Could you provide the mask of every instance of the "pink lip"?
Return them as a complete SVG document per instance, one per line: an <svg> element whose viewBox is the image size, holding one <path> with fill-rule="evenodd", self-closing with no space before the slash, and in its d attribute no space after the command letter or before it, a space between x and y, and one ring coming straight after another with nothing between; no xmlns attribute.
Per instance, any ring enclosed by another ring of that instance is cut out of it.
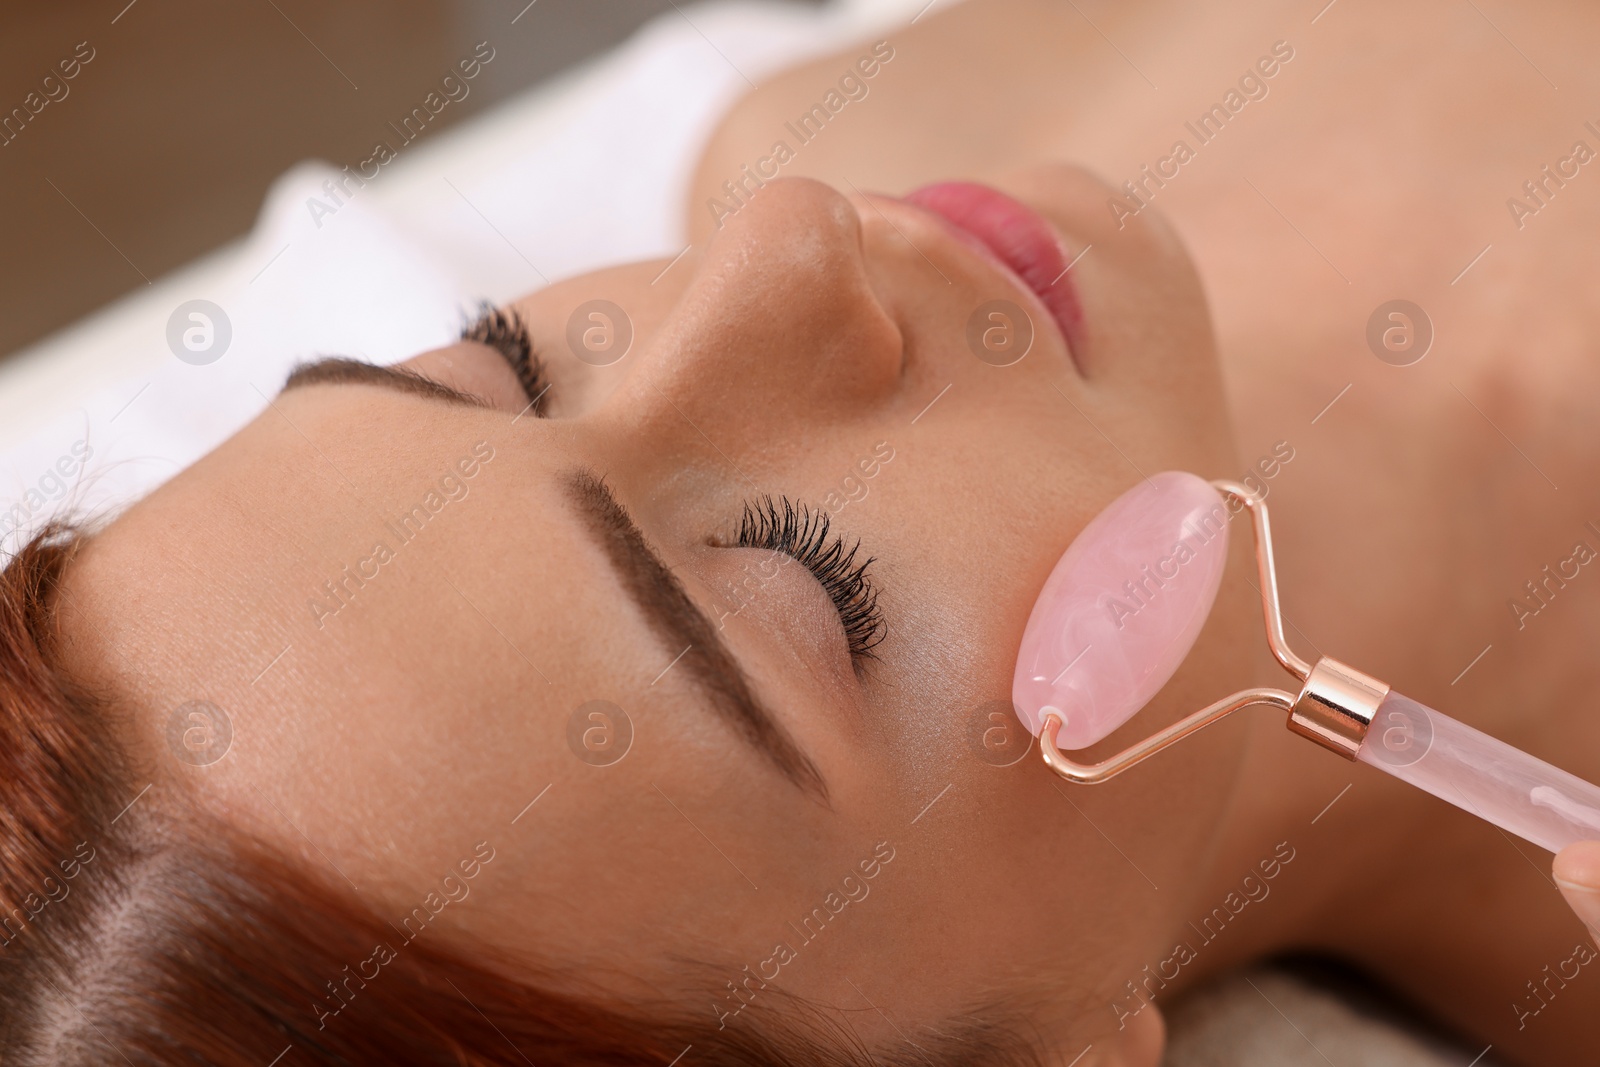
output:
<svg viewBox="0 0 1600 1067"><path fill-rule="evenodd" d="M1011 271L1046 305L1071 349L1076 350L1082 327L1082 308L1068 272L1069 259L1055 230L1041 215L1016 200L988 186L973 182L955 181L926 185L903 197L904 201L936 214L978 244Z"/></svg>

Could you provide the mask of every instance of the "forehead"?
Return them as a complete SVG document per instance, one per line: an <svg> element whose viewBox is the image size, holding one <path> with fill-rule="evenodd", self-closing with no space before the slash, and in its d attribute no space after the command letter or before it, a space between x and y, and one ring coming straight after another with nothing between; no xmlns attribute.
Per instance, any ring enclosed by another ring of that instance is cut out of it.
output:
<svg viewBox="0 0 1600 1067"><path fill-rule="evenodd" d="M140 744L157 767L169 767L166 732L170 711L195 700L221 707L231 719L237 744L205 779L230 806L265 785L312 780L331 791L350 781L357 760L377 756L404 768L409 750L439 752L452 725L444 710L467 701L487 726L512 705L527 719L527 686L541 682L531 650L582 669L593 655L568 629L544 622L584 610L582 574L594 586L593 552L568 517L550 476L556 451L490 414L370 389L330 387L288 395L232 440L150 496L94 538L62 590L62 620L69 637L68 669L117 693L134 709ZM549 613L513 598L502 574L514 558L518 588L536 588Z"/></svg>

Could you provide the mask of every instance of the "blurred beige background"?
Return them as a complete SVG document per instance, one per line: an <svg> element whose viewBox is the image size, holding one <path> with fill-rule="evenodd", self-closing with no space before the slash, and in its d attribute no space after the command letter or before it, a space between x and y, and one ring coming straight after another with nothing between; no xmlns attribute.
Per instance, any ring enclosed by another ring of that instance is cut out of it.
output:
<svg viewBox="0 0 1600 1067"><path fill-rule="evenodd" d="M489 40L496 53L460 103L450 103L426 129L425 138L614 44L647 20L673 8L671 0L349 0L332 5L299 0L94 0L70 5L9 5L0 15L0 117L24 106L46 77L85 40L95 55L66 85L66 96L48 103L0 148L0 358L248 230L271 179L300 159L319 157L339 165L354 165L480 41Z"/></svg>

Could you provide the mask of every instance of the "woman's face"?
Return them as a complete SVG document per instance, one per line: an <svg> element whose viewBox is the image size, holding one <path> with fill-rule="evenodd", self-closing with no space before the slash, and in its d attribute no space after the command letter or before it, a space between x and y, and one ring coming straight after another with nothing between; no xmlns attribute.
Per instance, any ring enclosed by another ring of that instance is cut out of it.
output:
<svg viewBox="0 0 1600 1067"><path fill-rule="evenodd" d="M613 268L551 286L516 303L549 370L539 412L498 351L467 341L416 357L409 369L486 401L481 406L372 381L311 380L289 389L237 436L117 520L91 545L63 595L70 668L127 696L129 741L154 789L266 836L399 922L485 841L494 854L439 919L506 951L578 965L587 979L634 996L697 984L681 1008L744 1026L781 990L842 1008L868 1039L893 1043L1017 982L1050 1004L1036 1024L1049 1041L1115 1047L1111 999L1166 949L1186 878L1210 842L1236 761L1202 737L1152 770L1092 789L1061 784L1022 751L1007 708L1015 653L1036 591L1075 532L1143 474L1176 467L1219 477L1234 471L1210 329L1196 276L1170 230L1147 214L1116 230L1101 186L1074 169L1043 168L1003 178L1004 189L1048 219L1075 265L1050 304L936 213L890 197L841 194L809 180L774 181L683 259ZM876 590L881 634L858 612L850 626L805 562L739 542L743 509L771 497L827 515ZM1196 657L1157 703L1103 745L1106 751L1216 694L1239 662L1215 619ZM1024 359L1004 367L974 355L968 320L995 299L1021 307L1035 335ZM567 340L575 308L608 300L631 320L632 346L610 366L578 359ZM223 710L233 738L221 759L214 712L181 707L196 700ZM1050 312L1074 298L1082 314L1063 331Z"/></svg>

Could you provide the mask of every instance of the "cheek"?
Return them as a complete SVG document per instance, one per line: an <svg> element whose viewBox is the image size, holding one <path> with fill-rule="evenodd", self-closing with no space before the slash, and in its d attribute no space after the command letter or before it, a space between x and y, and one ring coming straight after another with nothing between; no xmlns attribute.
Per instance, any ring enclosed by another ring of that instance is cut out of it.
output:
<svg viewBox="0 0 1600 1067"><path fill-rule="evenodd" d="M958 974L958 981L903 983L895 995L909 999L900 1008L914 1016L952 1018L960 1009L954 1002L978 989L1002 987L1017 975L1048 976L1052 1000L1081 1006L1073 1024L1093 1027L1113 1018L1106 1008L1124 981L1171 948L1161 896L1072 804L1083 798L1058 794L1030 761L1005 771L973 762L971 772L919 778L915 788L889 789L883 781L862 783L860 797L840 791L836 806L894 847L896 857L873 878L871 895L846 909L853 936L819 944L815 959L823 964L795 977L824 982L829 974L849 973L862 987L908 974ZM1146 867L1152 845L1132 831L1130 819L1113 830L1115 843Z"/></svg>
<svg viewBox="0 0 1600 1067"><path fill-rule="evenodd" d="M962 855L960 865L929 862L928 922L967 923L972 958L1026 957L1041 928L1050 952L1106 964L1084 969L1086 984L1114 973L1113 986L1170 950L1156 886L1185 884L1213 841L1242 755L1236 731L1197 735L1162 757L1171 763L1134 769L1112 783L1091 787L1060 782L1042 765L1036 742L1012 762L984 743L989 729L1021 729L1008 710L1017 647L1040 586L1079 529L1134 478L1125 458L1053 391L1048 397L1021 398L999 419L952 406L939 432L897 439L895 466L874 482L871 500L845 515L884 561L880 574L890 635L882 668L884 700L867 719L884 752L874 780L862 786L863 803L875 803L904 826L950 787L916 823L907 854ZM1229 572L1210 621L1185 665L1153 703L1083 760L1102 759L1205 704L1248 674L1260 613L1247 582L1251 553L1247 527L1235 524ZM1141 452L1140 464L1207 468L1192 444L1169 439L1148 410L1108 433ZM1095 422L1110 428L1113 415L1095 409ZM986 712L1004 709L997 725Z"/></svg>

